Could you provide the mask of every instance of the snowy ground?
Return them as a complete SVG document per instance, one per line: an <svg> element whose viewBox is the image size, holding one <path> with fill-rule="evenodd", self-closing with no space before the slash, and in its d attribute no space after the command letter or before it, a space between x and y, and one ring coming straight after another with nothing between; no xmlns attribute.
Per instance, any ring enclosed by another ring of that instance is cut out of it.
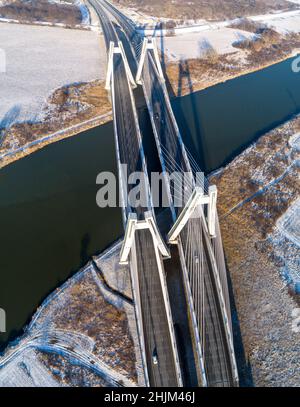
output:
<svg viewBox="0 0 300 407"><path fill-rule="evenodd" d="M211 180L218 188L218 196L219 214L228 270L231 280L237 315L234 319L234 333L241 331L245 354L242 359L237 353L241 377L243 384L267 387L279 386L284 387L292 386L299 387L300 381L300 363L299 332L293 330L294 313L298 306L297 297L290 294L296 291L297 275L300 276L300 247L293 242L299 239L299 198L300 194L299 173L299 155L295 147L300 123L300 116L274 129L262 137L238 156Z"/></svg>
<svg viewBox="0 0 300 407"><path fill-rule="evenodd" d="M291 205L281 218L277 221L275 230L270 239L274 247L275 252L277 257L282 260L282 266L280 271L284 279L294 287L295 291L299 294L300 280L300 198L298 198L293 205Z"/></svg>
<svg viewBox="0 0 300 407"><path fill-rule="evenodd" d="M87 369L89 374L84 381L84 386L116 386L123 385L127 386L144 385L143 371L139 347L133 303L125 294L131 294L128 269L117 267L121 241L103 254L97 257L60 287L51 294L38 309L26 331L25 335L15 342L0 359L0 387L7 386L19 387L28 386L74 386L82 385L82 376L78 369ZM62 361L62 366L55 366L52 359L59 357ZM68 366L69 380L65 377L64 366Z"/></svg>
<svg viewBox="0 0 300 407"><path fill-rule="evenodd" d="M254 35L248 32L227 27L233 22L223 22L211 24L203 24L198 26L198 32L188 32L195 29L195 27L188 27L182 30L178 30L178 34L174 36L164 36L164 42L165 52L171 61L175 61L184 58L198 58L204 53L207 46L213 47L215 51L219 54L238 53L237 48L232 47L234 43L250 38L254 38ZM273 28L281 34L286 34L292 32L300 33L300 10L290 12L250 17L255 21L264 23ZM160 39L157 39L158 43L160 43Z"/></svg>
<svg viewBox="0 0 300 407"><path fill-rule="evenodd" d="M59 387L60 385L38 359L34 349L26 349L20 354L8 362L5 369L0 369L0 387Z"/></svg>
<svg viewBox="0 0 300 407"><path fill-rule="evenodd" d="M280 271L283 277L288 283L292 284L296 291L298 286L300 286L300 199L299 195L294 202L282 216L277 220L275 229L270 238L276 254L282 262L282 266ZM297 133L289 138L289 145L294 153L296 158L295 158L299 163L300 141L300 133Z"/></svg>
<svg viewBox="0 0 300 407"><path fill-rule="evenodd" d="M119 7L124 12L137 23L147 28L140 29L148 35L152 35L154 31L157 36L164 35L165 51L171 61L175 61L184 58L200 58L206 43L211 45L219 54L238 53L237 49L233 47L233 43L253 37L253 34L244 31L228 28L234 21L221 21L212 23L204 20L190 22L186 22L185 26L178 25L174 31L172 36L168 36L168 30L152 30L159 21L166 21L152 16L147 16L130 8ZM253 21L264 23L282 34L286 34L292 32L300 33L300 10L286 12L269 14L250 17ZM300 0L296 2L300 4Z"/></svg>
<svg viewBox="0 0 300 407"><path fill-rule="evenodd" d="M93 31L69 30L58 28L0 23L0 46L6 53L6 72L0 72L0 85L1 89L0 102L0 127L6 127L15 122L42 119L42 111L47 99L54 90L67 84L90 81L97 79L104 79L105 74L106 54L104 42L101 37L101 47L99 47L99 34Z"/></svg>
<svg viewBox="0 0 300 407"><path fill-rule="evenodd" d="M257 16L252 17L252 20L264 23L273 28L280 33L285 34L292 32L300 33L300 10L295 10L297 11L282 13L265 15ZM300 0L298 3L300 4Z"/></svg>
<svg viewBox="0 0 300 407"><path fill-rule="evenodd" d="M104 253L99 256L94 258L94 260L97 265L102 271L109 286L121 293L125 295L129 298L132 298L132 292L131 288L129 268L126 266L121 266L119 263L119 255L121 247L123 242L121 241L115 245Z"/></svg>
<svg viewBox="0 0 300 407"><path fill-rule="evenodd" d="M176 61L182 59L191 59L198 58L205 55L207 48L212 48L219 54L237 53L237 48L232 47L234 43L242 40L254 38L253 34L242 30L227 28L219 28L221 29L208 31L189 33L177 36L164 37L163 42L164 50L170 61ZM162 48L161 41L158 37L157 42L161 49Z"/></svg>

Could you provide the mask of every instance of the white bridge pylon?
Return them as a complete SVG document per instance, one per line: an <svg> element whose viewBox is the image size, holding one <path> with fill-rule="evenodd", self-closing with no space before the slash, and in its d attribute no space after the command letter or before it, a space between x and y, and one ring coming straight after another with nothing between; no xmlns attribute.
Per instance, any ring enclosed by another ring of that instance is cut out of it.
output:
<svg viewBox="0 0 300 407"><path fill-rule="evenodd" d="M154 37L148 38L150 37L145 37L143 41L142 52L141 50L141 55L138 66L136 78L136 83L141 84L142 84L141 78L142 74L142 72L145 61L147 51L148 51L152 50L154 54L155 64L161 81L165 82L164 74L163 73L159 56L156 40Z"/></svg>
<svg viewBox="0 0 300 407"><path fill-rule="evenodd" d="M154 245L157 247L163 258L170 258L170 254L168 249L160 234L158 228L151 211L145 212L145 219L138 221L136 214L133 213L129 214L126 227L125 235L120 255L120 264L128 264L128 260L130 252L134 244L135 232L142 229L149 229L152 236Z"/></svg>
<svg viewBox="0 0 300 407"><path fill-rule="evenodd" d="M115 46L114 42L112 41L111 40L110 44L108 60L108 64L107 71L105 89L110 91L113 68L113 60L114 54L120 54L122 58L124 65L127 77L129 81L129 82L133 88L136 88L137 86L132 74L124 49L123 45L121 41L118 41L118 46Z"/></svg>
<svg viewBox="0 0 300 407"><path fill-rule="evenodd" d="M177 244L177 239L180 233L191 217L194 216L196 209L201 205L207 205L207 219L208 229L209 233L212 238L216 236L216 213L217 191L217 187L213 185L209 187L208 195L204 195L202 188L196 187L190 197L187 203L174 224L168 235L168 240L170 244Z"/></svg>

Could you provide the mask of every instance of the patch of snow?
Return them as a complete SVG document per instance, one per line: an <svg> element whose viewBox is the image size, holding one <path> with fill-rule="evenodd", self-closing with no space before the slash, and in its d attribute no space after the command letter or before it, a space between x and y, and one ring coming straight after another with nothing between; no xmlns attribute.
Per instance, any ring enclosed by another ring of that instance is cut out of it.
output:
<svg viewBox="0 0 300 407"><path fill-rule="evenodd" d="M247 39L253 39L256 35L242 30L227 28L221 28L217 30L185 34L180 36L180 38L175 36L166 37L162 37L156 40L160 48L164 49L164 53L168 56L169 60L173 61L177 61L181 59L189 59L198 58L204 55L207 47L214 49L219 54L226 54L239 52L234 46L235 42L243 41Z"/></svg>
<svg viewBox="0 0 300 407"><path fill-rule="evenodd" d="M290 240L300 248L300 199L299 199L291 206L290 206L286 213L277 221L277 227L286 238Z"/></svg>
<svg viewBox="0 0 300 407"><path fill-rule="evenodd" d="M99 34L91 31L67 30L60 28L33 26L1 23L0 38L0 47L6 52L6 72L0 74L0 85L1 89L0 102L0 128L18 122L30 120L34 121L43 119L45 113L43 109L49 96L55 90L67 84L85 82L105 79L106 61L106 53L104 41L101 36L102 48L99 47Z"/></svg>
<svg viewBox="0 0 300 407"><path fill-rule="evenodd" d="M274 249L275 257L278 261L280 265L280 273L285 283L291 285L295 288L300 284L300 199L298 198L288 209L276 222L276 227L272 234L268 238Z"/></svg>
<svg viewBox="0 0 300 407"><path fill-rule="evenodd" d="M75 3L74 3L80 10L82 17L82 22L80 22L84 25L89 25L90 23L90 16L89 11L85 4L80 0L75 0Z"/></svg>
<svg viewBox="0 0 300 407"><path fill-rule="evenodd" d="M299 152L300 150L300 133L296 133L296 134L292 136L289 140L289 144L292 148L293 149Z"/></svg>
<svg viewBox="0 0 300 407"><path fill-rule="evenodd" d="M38 357L34 349L30 348L26 349L17 356L9 361L5 367L5 368L0 369L0 387L60 387L59 382L55 380L51 374L38 359Z"/></svg>
<svg viewBox="0 0 300 407"><path fill-rule="evenodd" d="M83 333L57 328L54 322L57 308L63 308L68 301L68 296L72 287L80 281L92 277L101 294L111 303L115 304L127 314L130 332L133 338L136 352L136 367L140 386L144 384L142 363L139 354L139 345L135 320L134 305L128 301L117 301L117 295L108 290L97 274L93 264L89 263L82 269L46 298L35 314L24 335L8 347L4 355L0 359L0 385L10 385L16 387L27 386L36 386L51 387L60 385L54 380L50 383L49 375L45 367L39 361L34 350L59 354L73 363L89 368L102 377L112 386L119 386L121 382L126 386L135 386L135 382L118 370L108 364L93 353L95 343L93 339ZM10 372L14 372L18 363L22 363L28 352L32 355L31 359L20 367L24 370L18 371L13 381L9 381ZM37 378L42 375L39 382Z"/></svg>
<svg viewBox="0 0 300 407"><path fill-rule="evenodd" d="M108 285L115 290L132 299L132 293L130 276L130 272L128 266L122 266L119 264L121 245L122 247L123 239L115 244L99 256L93 259L97 266L101 270ZM136 359L136 368L139 386L145 386L143 366L138 334L135 311L133 305L128 302L123 300L119 297L114 296L106 290L95 269L92 273L95 281L105 299L119 308L123 308L126 313L131 336L134 343Z"/></svg>

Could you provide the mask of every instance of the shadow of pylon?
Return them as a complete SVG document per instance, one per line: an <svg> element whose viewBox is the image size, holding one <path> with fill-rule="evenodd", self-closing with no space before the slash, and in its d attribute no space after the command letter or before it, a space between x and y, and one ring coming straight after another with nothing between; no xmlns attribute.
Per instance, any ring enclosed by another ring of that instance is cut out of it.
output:
<svg viewBox="0 0 300 407"><path fill-rule="evenodd" d="M157 35L156 34L157 32L160 39L160 60L163 73L165 79L166 85L169 95L171 98L176 96L176 95L169 79L167 73L166 64L165 43L165 37L163 31L163 23L157 23L155 26L153 35L156 39Z"/></svg>

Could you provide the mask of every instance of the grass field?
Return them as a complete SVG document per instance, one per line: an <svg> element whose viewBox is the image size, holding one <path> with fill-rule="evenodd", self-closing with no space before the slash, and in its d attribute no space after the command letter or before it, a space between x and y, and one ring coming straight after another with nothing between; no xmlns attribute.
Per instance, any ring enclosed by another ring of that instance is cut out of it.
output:
<svg viewBox="0 0 300 407"><path fill-rule="evenodd" d="M60 23L72 26L79 25L82 21L82 15L79 7L74 5L53 3L46 0L32 0L28 1L20 0L14 0L4 3L0 10L0 17L10 19L14 19L23 22L33 22L40 21L54 23Z"/></svg>
<svg viewBox="0 0 300 407"><path fill-rule="evenodd" d="M112 0L117 5L128 6L150 15L161 17L181 19L197 19L220 20L265 13L277 10L291 10L300 6L295 3L283 0L209 0L163 0Z"/></svg>

